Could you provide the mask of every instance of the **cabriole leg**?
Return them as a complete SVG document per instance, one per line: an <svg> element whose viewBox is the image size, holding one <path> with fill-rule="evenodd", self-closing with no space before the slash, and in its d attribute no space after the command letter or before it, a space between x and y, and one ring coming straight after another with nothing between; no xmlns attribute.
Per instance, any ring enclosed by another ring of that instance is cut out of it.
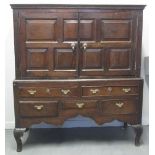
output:
<svg viewBox="0 0 155 155"><path fill-rule="evenodd" d="M142 125L138 124L140 125L133 125L133 127L135 131L136 136L135 137L135 144L136 146L140 146L141 142L140 144L141 137L143 130L143 129Z"/></svg>
<svg viewBox="0 0 155 155"><path fill-rule="evenodd" d="M25 131L25 128L15 128L14 131L14 137L16 141L17 145L17 152L21 152L22 150L22 142L21 138L23 135Z"/></svg>

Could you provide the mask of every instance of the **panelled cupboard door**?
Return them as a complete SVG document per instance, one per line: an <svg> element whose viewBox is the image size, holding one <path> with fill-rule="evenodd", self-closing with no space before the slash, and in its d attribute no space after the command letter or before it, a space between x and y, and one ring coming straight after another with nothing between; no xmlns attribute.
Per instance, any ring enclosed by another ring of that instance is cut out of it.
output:
<svg viewBox="0 0 155 155"><path fill-rule="evenodd" d="M113 75L118 76L122 76L126 75L127 76L134 75L134 56L136 43L134 43L135 41L137 30L135 26L136 24L136 19L131 11L124 11L126 10L120 11L112 10L92 11L92 12L88 10L87 12L83 12L79 13L80 27L79 26L80 48L80 76L111 76Z"/></svg>
<svg viewBox="0 0 155 155"><path fill-rule="evenodd" d="M78 13L71 12L63 10L55 12L50 10L30 10L26 11L22 11L20 15L21 23L19 37L20 35L20 41L19 43L21 55L20 64L22 77L30 78L34 77L39 78L46 78L50 77L55 78L64 77L68 78L77 76L78 54L77 50L78 46L77 47L78 27Z"/></svg>
<svg viewBox="0 0 155 155"><path fill-rule="evenodd" d="M140 36L141 30L138 25L141 21L140 21L136 11L126 10L107 10L83 9L79 10L75 9L46 10L42 9L28 9L19 11L19 22L18 39L17 66L19 72L18 77L27 78L71 78L82 77L125 76L135 76L139 68L136 68L139 60L137 46L141 46L138 42Z"/></svg>

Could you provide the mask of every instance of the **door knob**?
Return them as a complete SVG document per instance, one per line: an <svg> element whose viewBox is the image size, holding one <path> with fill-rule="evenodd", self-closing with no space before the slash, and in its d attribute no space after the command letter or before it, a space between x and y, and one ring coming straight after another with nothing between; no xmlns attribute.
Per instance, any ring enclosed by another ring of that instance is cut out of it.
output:
<svg viewBox="0 0 155 155"><path fill-rule="evenodd" d="M76 45L75 43L71 43L71 47L73 52L75 51Z"/></svg>
<svg viewBox="0 0 155 155"><path fill-rule="evenodd" d="M82 45L84 52L87 48L87 43L85 43Z"/></svg>

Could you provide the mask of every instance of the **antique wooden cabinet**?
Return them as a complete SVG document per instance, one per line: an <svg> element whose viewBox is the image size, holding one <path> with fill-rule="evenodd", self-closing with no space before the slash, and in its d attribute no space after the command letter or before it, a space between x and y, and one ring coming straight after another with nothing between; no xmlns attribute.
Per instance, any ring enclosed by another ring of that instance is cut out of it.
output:
<svg viewBox="0 0 155 155"><path fill-rule="evenodd" d="M139 146L142 129L141 125L142 107L143 80L140 78L141 60L142 21L144 5L50 5L28 5L14 4L10 6L13 8L14 24L15 61L16 73L16 78L13 84L14 90L15 126L14 134L17 144L17 151L22 151L22 143L21 138L25 130L29 128L34 124L38 124L42 122L58 125L62 124L69 118L80 115L92 118L96 123L101 124L115 120L123 121L125 126L128 124L133 125L136 131L135 144Z"/></svg>

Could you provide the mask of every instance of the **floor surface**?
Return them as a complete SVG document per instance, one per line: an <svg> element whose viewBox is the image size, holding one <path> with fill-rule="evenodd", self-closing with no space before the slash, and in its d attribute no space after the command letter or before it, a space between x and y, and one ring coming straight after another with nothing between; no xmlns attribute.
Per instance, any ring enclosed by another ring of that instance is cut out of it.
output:
<svg viewBox="0 0 155 155"><path fill-rule="evenodd" d="M23 151L18 153L16 150L16 144L14 139L12 130L6 130L6 155L63 155L149 155L149 126L144 126L142 138L142 145L137 148L134 144L134 135L135 137L134 130L130 127L128 127L127 130L122 130L121 127L113 127L91 128L78 128L62 129L64 128L58 129L32 129L28 132L24 134L23 141L24 145L23 146Z"/></svg>

